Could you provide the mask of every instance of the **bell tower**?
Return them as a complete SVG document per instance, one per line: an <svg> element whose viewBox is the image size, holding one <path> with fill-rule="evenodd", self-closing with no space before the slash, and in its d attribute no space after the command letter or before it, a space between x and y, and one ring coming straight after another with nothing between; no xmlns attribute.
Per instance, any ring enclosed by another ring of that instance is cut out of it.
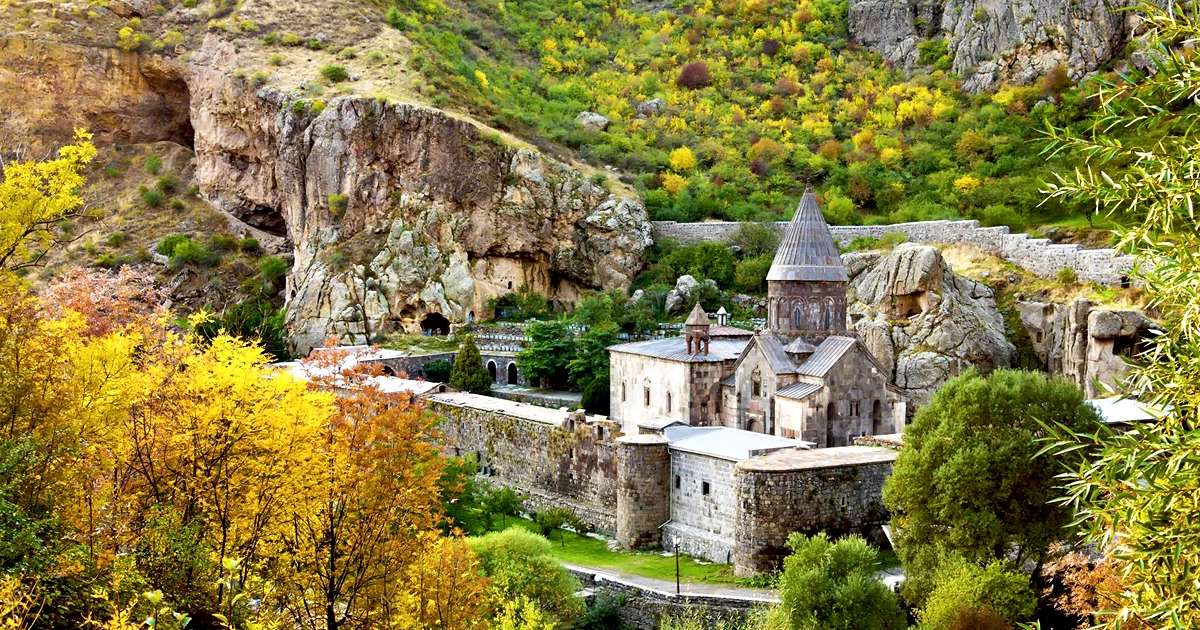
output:
<svg viewBox="0 0 1200 630"><path fill-rule="evenodd" d="M685 322L684 331L687 347L688 355L701 354L708 354L710 339L710 320L699 302L697 302Z"/></svg>
<svg viewBox="0 0 1200 630"><path fill-rule="evenodd" d="M829 229L823 217L811 185L805 192L794 216L787 227L767 276L768 288L768 330L792 340L800 338L816 344L830 335L844 334L846 330L848 277Z"/></svg>

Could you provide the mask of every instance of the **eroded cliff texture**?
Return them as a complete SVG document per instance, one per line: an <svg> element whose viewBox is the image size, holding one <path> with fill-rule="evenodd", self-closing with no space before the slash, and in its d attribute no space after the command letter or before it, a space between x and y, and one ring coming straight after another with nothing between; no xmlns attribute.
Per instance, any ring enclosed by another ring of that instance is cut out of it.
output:
<svg viewBox="0 0 1200 630"><path fill-rule="evenodd" d="M996 305L994 292L985 285L955 274L936 247L903 243L890 253L852 253L842 256L850 277L850 315L853 329L882 364L892 368L893 382L906 390L912 410L924 406L940 384L972 367L985 374L997 368L1009 367L1016 355L1015 347L1006 339L1004 320Z"/></svg>
<svg viewBox="0 0 1200 630"><path fill-rule="evenodd" d="M169 141L186 146L192 145L192 130L188 114L189 94L180 63L161 56L136 54L115 48L33 40L19 37L3 37L0 43L0 152L23 150L32 156L41 156L71 138L73 127L87 127L101 143L130 143Z"/></svg>
<svg viewBox="0 0 1200 630"><path fill-rule="evenodd" d="M882 53L884 58L904 68L913 68L919 61L918 43L937 37L945 38L954 56L952 70L963 75L965 91L979 91L992 88L1003 82L1030 85L1060 63L1066 67L1071 78L1077 80L1107 62L1121 56L1137 26L1137 18L1133 13L1118 10L1134 3L1129 0L1034 0L1030 2L1007 2L1000 0L965 0L959 3L940 0L851 0L849 7L849 29L852 38Z"/></svg>

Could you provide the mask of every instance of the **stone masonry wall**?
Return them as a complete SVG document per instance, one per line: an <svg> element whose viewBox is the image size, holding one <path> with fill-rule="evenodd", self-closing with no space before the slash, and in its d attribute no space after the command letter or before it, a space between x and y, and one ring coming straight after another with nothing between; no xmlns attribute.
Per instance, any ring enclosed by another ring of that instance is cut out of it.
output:
<svg viewBox="0 0 1200 630"><path fill-rule="evenodd" d="M892 232L901 232L911 242L972 246L1005 259L1042 277L1054 277L1061 269L1072 268L1080 280L1107 285L1120 285L1126 282L1134 263L1134 258L1111 249L1085 249L1077 244L1055 244L1046 239L1037 239L1023 233L1013 235L1007 227L980 227L977 220L914 222L880 226L830 226L834 239L844 245L859 237L879 237ZM728 242L740 227L738 222L679 223L672 221L652 221L654 239L671 238L684 245L707 241ZM786 223L780 222L775 225L781 232Z"/></svg>
<svg viewBox="0 0 1200 630"><path fill-rule="evenodd" d="M566 422L564 426L522 418L492 410L476 408L440 400L435 396L428 399L429 410L446 418L441 428L447 442L460 454L473 453L480 459L481 471L499 484L529 495L528 506L535 510L550 507L567 507L598 531L611 535L615 534L617 496L615 429L611 423L595 421L589 416L586 422Z"/></svg>
<svg viewBox="0 0 1200 630"><path fill-rule="evenodd" d="M681 553L721 563L731 563L736 523L735 514L734 462L713 457L673 450L671 459L670 524L664 528L664 548L671 551L677 542ZM706 482L709 490L707 494L702 491ZM674 486L678 478L679 487Z"/></svg>
<svg viewBox="0 0 1200 630"><path fill-rule="evenodd" d="M621 628L640 630L658 630L667 619L678 619L701 611L709 627L716 627L719 621L725 621L728 627L743 627L754 610L775 604L779 601L772 597L743 597L703 594L678 594L640 586L613 576L572 567L567 568L580 581L583 587L617 600Z"/></svg>
<svg viewBox="0 0 1200 630"><path fill-rule="evenodd" d="M627 549L657 548L661 546L662 537L661 526L670 518L669 499L671 460L666 438L660 435L642 434L617 438L617 478L618 482L617 499L617 542Z"/></svg>
<svg viewBox="0 0 1200 630"><path fill-rule="evenodd" d="M792 531L812 535L822 530L833 536L859 534L876 544L886 544L880 527L887 522L888 514L882 502L882 486L890 474L896 451L872 447L843 447L818 450L829 459L828 465L818 467L805 464L801 467L761 463L757 460L742 461L737 468L735 482L738 507L734 567L735 575L748 575L775 570L790 552L785 543Z"/></svg>

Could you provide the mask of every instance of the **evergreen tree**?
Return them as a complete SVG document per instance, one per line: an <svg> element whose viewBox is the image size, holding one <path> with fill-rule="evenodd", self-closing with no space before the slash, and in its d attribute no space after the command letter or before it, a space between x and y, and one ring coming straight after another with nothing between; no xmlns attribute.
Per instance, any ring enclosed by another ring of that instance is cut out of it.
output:
<svg viewBox="0 0 1200 630"><path fill-rule="evenodd" d="M569 382L568 366L576 354L576 342L567 326L561 322L535 322L529 328L530 344L518 355L518 362L529 378L538 380L544 388L565 388Z"/></svg>
<svg viewBox="0 0 1200 630"><path fill-rule="evenodd" d="M472 336L468 335L462 345L455 360L450 376L450 385L468 392L480 394L489 394L491 387L491 378L485 367L479 350Z"/></svg>

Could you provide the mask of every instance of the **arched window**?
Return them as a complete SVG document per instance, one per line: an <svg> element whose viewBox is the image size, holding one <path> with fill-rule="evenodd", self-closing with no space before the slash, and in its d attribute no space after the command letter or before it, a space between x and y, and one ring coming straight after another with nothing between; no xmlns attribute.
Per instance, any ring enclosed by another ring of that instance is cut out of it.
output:
<svg viewBox="0 0 1200 630"><path fill-rule="evenodd" d="M793 308L792 325L793 329L803 329L803 309L802 304L797 303Z"/></svg>
<svg viewBox="0 0 1200 630"><path fill-rule="evenodd" d="M625 383L621 383L621 402L625 402L626 400L626 385Z"/></svg>
<svg viewBox="0 0 1200 630"><path fill-rule="evenodd" d="M872 423L872 435L878 435L883 431L882 420L882 407L880 399L876 399L873 404L871 413Z"/></svg>
<svg viewBox="0 0 1200 630"><path fill-rule="evenodd" d="M670 413L672 408L672 397L670 391L666 395L666 403L665 407L666 413Z"/></svg>
<svg viewBox="0 0 1200 630"><path fill-rule="evenodd" d="M517 366L515 362L511 362L513 363L509 363L507 370L507 378L508 384L513 385L518 384L519 379L519 375Z"/></svg>
<svg viewBox="0 0 1200 630"><path fill-rule="evenodd" d="M761 373L757 369L752 372L751 381L752 396L757 397L761 397Z"/></svg>
<svg viewBox="0 0 1200 630"><path fill-rule="evenodd" d="M832 328L832 324L834 307L832 299L827 299L825 304L824 313L824 329L828 330Z"/></svg>
<svg viewBox="0 0 1200 630"><path fill-rule="evenodd" d="M487 369L489 373L492 382L496 382L497 378L497 367L494 361L489 360L487 364Z"/></svg>
<svg viewBox="0 0 1200 630"><path fill-rule="evenodd" d="M644 406L649 407L650 405L650 391L649 387L644 387Z"/></svg>

